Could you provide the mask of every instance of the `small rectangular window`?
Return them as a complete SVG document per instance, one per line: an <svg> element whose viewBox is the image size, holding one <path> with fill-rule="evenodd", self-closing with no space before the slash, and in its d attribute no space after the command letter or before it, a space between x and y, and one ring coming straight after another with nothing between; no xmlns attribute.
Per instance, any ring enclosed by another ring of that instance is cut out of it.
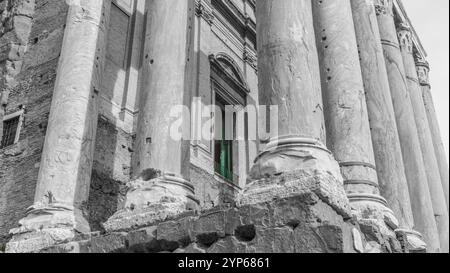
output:
<svg viewBox="0 0 450 273"><path fill-rule="evenodd" d="M225 106L228 104L224 102L220 96L216 96L216 105L219 106L221 112L215 114L216 119L215 126L216 124L215 141L215 152L214 156L215 162L215 172L223 178L230 182L235 182L236 176L233 171L233 140L227 140L226 134L227 130L226 117ZM220 118L222 120L216 120Z"/></svg>
<svg viewBox="0 0 450 273"><path fill-rule="evenodd" d="M22 112L21 112L8 116L6 116L3 122L3 133L1 141L0 149L2 149L13 145L17 143L19 138L21 122L22 118Z"/></svg>

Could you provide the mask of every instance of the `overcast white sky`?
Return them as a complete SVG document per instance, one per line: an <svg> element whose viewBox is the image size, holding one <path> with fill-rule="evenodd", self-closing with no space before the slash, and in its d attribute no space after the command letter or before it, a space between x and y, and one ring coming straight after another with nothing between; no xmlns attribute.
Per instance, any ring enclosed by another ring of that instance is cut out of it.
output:
<svg viewBox="0 0 450 273"><path fill-rule="evenodd" d="M441 131L448 159L449 153L449 0L404 0L402 1L413 24L428 54L428 60L431 66L431 73L430 73L433 95L438 117L440 122Z"/></svg>

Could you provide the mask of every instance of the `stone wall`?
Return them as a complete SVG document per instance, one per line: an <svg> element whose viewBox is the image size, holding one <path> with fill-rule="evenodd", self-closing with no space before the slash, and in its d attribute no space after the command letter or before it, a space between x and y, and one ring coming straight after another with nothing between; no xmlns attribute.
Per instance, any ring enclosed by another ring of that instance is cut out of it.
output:
<svg viewBox="0 0 450 273"><path fill-rule="evenodd" d="M218 178L202 169L192 164L191 171L191 183L195 186L197 199L200 201L200 207L203 209L210 209L214 207L228 204L229 205L233 205L236 199L236 197L239 191L238 189L229 184L229 182L221 181Z"/></svg>
<svg viewBox="0 0 450 273"><path fill-rule="evenodd" d="M198 213L192 213L151 226L111 233L98 233L89 238L80 238L78 241L59 245L40 251L44 253L362 253L400 253L405 251L397 238L383 235L377 227L368 222L360 225L352 219L345 219L326 203L322 201L314 194L310 193L294 197L252 205L236 206L220 206Z"/></svg>
<svg viewBox="0 0 450 273"><path fill-rule="evenodd" d="M66 1L46 0L1 0L0 5L0 89L2 96L2 105L0 113L0 120L2 120L2 114L12 114L24 108L25 112L23 127L21 131L20 140L17 144L0 151L0 243L5 242L9 230L17 225L18 221L23 218L26 210L33 202L42 148L44 140L60 51L63 36L67 10Z"/></svg>
<svg viewBox="0 0 450 273"><path fill-rule="evenodd" d="M266 252L409 252L409 233L382 233L376 223L366 220L346 219L312 192L297 196L253 205L238 206L236 202L239 190L245 186L245 178L241 177L239 185L233 186L215 176L212 161L213 149L205 144L203 157L191 155L191 182L196 188L196 196L200 203L199 212L193 212L147 227L110 233L105 232L103 224L123 206L127 185L132 178L131 164L134 147L140 85L139 78L142 48L136 44L142 44L144 14L142 9L135 14L142 22L136 25L133 42L136 47L130 54L134 71L126 81L122 76L128 73L127 66L110 70L104 81L107 85L102 87L99 116L92 116L98 123L89 197L81 209L93 233L84 235L73 243L52 247L46 252L168 252L187 253L236 252L243 253ZM27 208L33 204L44 141L46 133L68 8L65 0L0 0L0 122L5 115L23 111L24 119L19 142L0 151L0 253L5 242L9 240L8 230L18 226L18 221L24 218ZM241 1L223 1L224 7L206 5L207 1L199 7L195 25L198 35L193 35L196 64L193 74L196 82L192 84L192 91L209 102L211 98L209 57L226 53L242 73L250 92L248 97L249 105L258 101L257 75L253 44L253 17L251 8L240 10ZM250 168L258 147L247 142L246 153L242 157L240 171ZM239 21L238 34L242 30L250 36L243 39L233 31L231 20ZM123 37L130 35L129 24L119 24L121 28L117 35ZM117 41L110 37L110 45Z"/></svg>
<svg viewBox="0 0 450 273"><path fill-rule="evenodd" d="M133 143L133 139L131 135L118 128L106 119L100 116L98 124L96 146L95 150L93 170L88 204L86 210L87 218L90 224L92 232L102 230L101 225L120 208L126 193L126 184L130 179L130 166Z"/></svg>

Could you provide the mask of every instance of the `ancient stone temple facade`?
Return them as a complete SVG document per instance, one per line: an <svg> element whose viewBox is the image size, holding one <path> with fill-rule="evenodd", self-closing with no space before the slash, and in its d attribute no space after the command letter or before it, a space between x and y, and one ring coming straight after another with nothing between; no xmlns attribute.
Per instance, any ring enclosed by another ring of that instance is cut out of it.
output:
<svg viewBox="0 0 450 273"><path fill-rule="evenodd" d="M429 81L430 68L426 60L426 54L400 0L4 0L0 0L0 248L0 252L111 252L252 253L259 252L314 253L449 252L448 196L449 172L432 97L434 92Z"/></svg>

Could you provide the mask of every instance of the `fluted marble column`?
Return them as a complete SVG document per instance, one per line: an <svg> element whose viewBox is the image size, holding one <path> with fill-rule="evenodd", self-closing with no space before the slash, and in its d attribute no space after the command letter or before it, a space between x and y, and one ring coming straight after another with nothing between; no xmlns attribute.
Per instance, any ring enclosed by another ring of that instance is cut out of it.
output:
<svg viewBox="0 0 450 273"><path fill-rule="evenodd" d="M83 216L82 210L88 199L97 125L98 107L97 97L100 90L104 59L106 47L105 40L106 27L109 14L110 1L102 0L94 1L82 0L80 1L69 1L70 3L57 75L41 162L34 204L27 212L27 216L20 221L20 227L11 231L13 238L7 246L6 252L32 252L59 243L74 239L76 235L80 233L84 234L90 231L89 225Z"/></svg>
<svg viewBox="0 0 450 273"><path fill-rule="evenodd" d="M145 45L143 74L145 78L141 92L139 117L134 156L132 164L132 171L134 180L130 182L124 209L112 216L104 226L106 230L122 230L132 227L147 226L153 223L166 220L196 207L195 191L190 181L190 141L181 139L175 134L182 133L183 137L190 133L183 130L190 130L189 113L181 112L182 107L188 107L191 100L187 70L190 59L190 54L193 50L190 40L194 17L194 1L164 0L154 0L146 2L147 22L147 30L145 38ZM175 113L183 115L170 116Z"/></svg>
<svg viewBox="0 0 450 273"><path fill-rule="evenodd" d="M437 117L429 80L429 70L430 72L429 64L424 60L420 58L416 58L416 67L422 91L423 98L430 128L432 134L435 153L438 161L441 179L447 204L447 211L449 211L449 174L448 161L445 152L445 148L442 139L439 123Z"/></svg>
<svg viewBox="0 0 450 273"><path fill-rule="evenodd" d="M278 132L277 136L273 135L265 150L257 157L256 162L250 173L250 183L247 185L241 203L263 202L270 199L296 195L306 191L313 191L342 213L349 214L349 205L343 186L342 178L338 164L330 152L325 148L325 129L319 67L312 15L311 0L256 0L258 48L258 74L260 98L260 104L267 106L275 105L279 107Z"/></svg>
<svg viewBox="0 0 450 273"><path fill-rule="evenodd" d="M404 211L409 214L410 219L414 218L414 222L410 222L408 228L420 231L423 235L425 240L428 244L427 248L429 252L438 252L440 248L437 229L433 216L433 212L430 194L428 188L424 162L423 162L418 133L414 118L414 114L409 94L402 54L401 53L394 19L393 2L392 0L375 1L382 46L383 48L391 93L400 141L406 175L408 184L403 185L399 185L399 198ZM407 198L403 197L409 193Z"/></svg>
<svg viewBox="0 0 450 273"><path fill-rule="evenodd" d="M382 47L380 40L379 29L373 0L351 0L354 21L361 62L362 73L364 82L374 149L380 189L382 196L386 198L390 207L398 218L399 223L389 223L391 228L396 229L400 227L408 229L412 226L411 214L402 205L404 201L399 199L404 193L400 194L399 190L407 184L395 117Z"/></svg>
<svg viewBox="0 0 450 273"><path fill-rule="evenodd" d="M442 186L437 160L435 156L433 142L424 104L421 87L420 87L414 60L413 53L412 35L410 29L404 25L400 25L398 33L405 70L408 88L410 95L415 119L418 131L421 149L427 174L430 193L433 202L434 214L439 232L441 249L444 253L449 251L449 219L446 205L444 192Z"/></svg>
<svg viewBox="0 0 450 273"><path fill-rule="evenodd" d="M327 144L339 162L344 179L344 185L352 207L360 219L384 220L384 212L390 211L387 207L387 201L380 195L367 107L356 39L355 28L353 21L350 0L313 0L313 8L315 17L316 35L320 60L325 109L325 117L327 128Z"/></svg>

